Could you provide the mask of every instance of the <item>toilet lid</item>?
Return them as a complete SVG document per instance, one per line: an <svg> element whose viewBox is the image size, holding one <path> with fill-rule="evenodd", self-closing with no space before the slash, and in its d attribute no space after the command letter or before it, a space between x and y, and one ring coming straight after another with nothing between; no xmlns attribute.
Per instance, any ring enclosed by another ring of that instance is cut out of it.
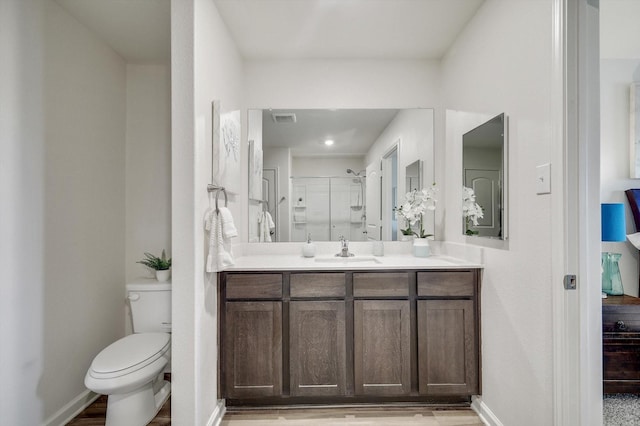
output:
<svg viewBox="0 0 640 426"><path fill-rule="evenodd" d="M92 363L91 370L96 373L100 374L119 373L127 373L142 368L165 354L170 345L170 335L166 333L141 333L139 334L131 334L113 343L98 354Z"/></svg>

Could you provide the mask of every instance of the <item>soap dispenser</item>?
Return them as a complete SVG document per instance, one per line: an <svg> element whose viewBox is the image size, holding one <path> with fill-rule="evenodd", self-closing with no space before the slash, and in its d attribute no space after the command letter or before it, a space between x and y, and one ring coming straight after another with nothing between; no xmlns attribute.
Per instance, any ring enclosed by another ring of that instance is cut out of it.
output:
<svg viewBox="0 0 640 426"><path fill-rule="evenodd" d="M313 257L314 257L316 253L316 249L315 245L311 241L311 234L308 234L308 238L306 243L303 247L303 256L308 258Z"/></svg>

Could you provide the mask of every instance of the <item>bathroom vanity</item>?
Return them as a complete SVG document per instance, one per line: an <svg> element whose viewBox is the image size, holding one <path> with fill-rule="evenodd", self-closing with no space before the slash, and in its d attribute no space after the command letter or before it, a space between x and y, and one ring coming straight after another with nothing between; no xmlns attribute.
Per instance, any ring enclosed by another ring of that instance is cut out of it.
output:
<svg viewBox="0 0 640 426"><path fill-rule="evenodd" d="M407 256L407 264L394 262L395 267L374 262L344 263L301 260L293 267L265 260L265 267L244 268L240 266L219 273L220 375L220 393L229 405L267 405L400 402L469 403L471 395L481 394L480 358L480 268L432 260L422 262Z"/></svg>

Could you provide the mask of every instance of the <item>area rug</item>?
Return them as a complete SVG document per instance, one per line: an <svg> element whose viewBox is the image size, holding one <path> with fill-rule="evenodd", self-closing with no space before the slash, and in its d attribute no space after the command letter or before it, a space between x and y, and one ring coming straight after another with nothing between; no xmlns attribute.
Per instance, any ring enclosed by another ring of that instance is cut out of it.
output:
<svg viewBox="0 0 640 426"><path fill-rule="evenodd" d="M640 425L640 394L605 394L603 402L603 426L623 426Z"/></svg>

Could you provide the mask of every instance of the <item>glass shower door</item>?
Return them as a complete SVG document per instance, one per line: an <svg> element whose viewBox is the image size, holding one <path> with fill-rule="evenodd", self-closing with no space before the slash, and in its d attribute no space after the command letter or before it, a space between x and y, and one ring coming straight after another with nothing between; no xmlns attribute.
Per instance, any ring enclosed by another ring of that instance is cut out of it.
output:
<svg viewBox="0 0 640 426"><path fill-rule="evenodd" d="M316 241L329 241L331 236L330 229L330 182L328 178L292 178L292 218L291 241L306 241L308 234L311 234L311 238Z"/></svg>
<svg viewBox="0 0 640 426"><path fill-rule="evenodd" d="M365 184L364 179L356 178L331 178L331 239L337 241L341 235L351 241L359 241L366 240L365 227L366 223L364 202Z"/></svg>

